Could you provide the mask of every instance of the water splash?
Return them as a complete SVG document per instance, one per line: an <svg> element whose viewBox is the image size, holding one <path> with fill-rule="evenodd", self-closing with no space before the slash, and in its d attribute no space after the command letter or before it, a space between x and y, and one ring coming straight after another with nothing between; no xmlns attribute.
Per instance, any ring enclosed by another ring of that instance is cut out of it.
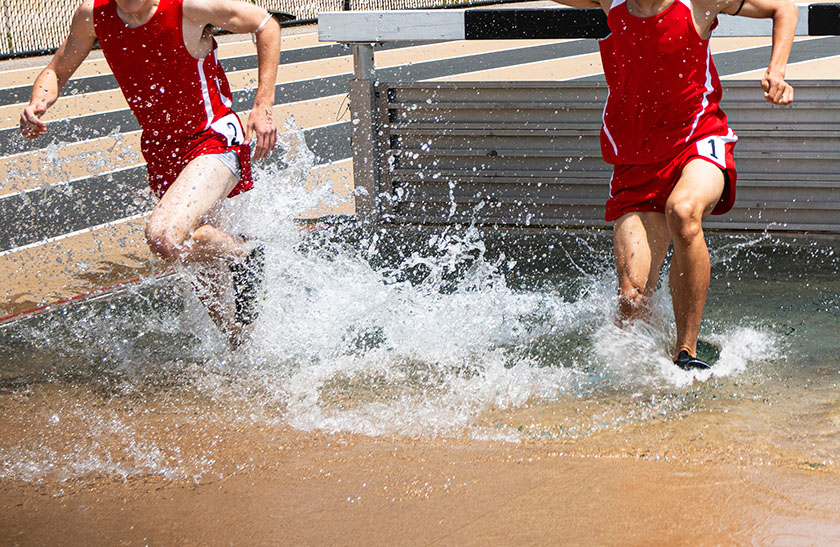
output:
<svg viewBox="0 0 840 547"><path fill-rule="evenodd" d="M28 408L21 393L52 393L50 414L34 418L19 414L5 418L11 427L54 432L42 438L26 436L0 443L0 476L32 481L51 473L67 478L93 472L112 475L155 474L171 478L194 477L217 470L218 441L209 437L184 448L167 424L144 430L148 414L167 410L171 422L203 431L217 427L253 425L376 435L469 436L480 439L583 438L597 432L697 411L696 399L728 382L755 375L756 364L771 363L773 371L808 343L786 340L795 319L737 301L763 289L768 262L786 274L805 256L821 264L828 280L839 270L832 248L799 246L762 236L723 237L711 245L716 276L703 337L719 350L719 360L711 372L687 373L670 363L674 332L667 285L658 290L652 320L621 331L613 323L616 290L608 236L594 232L517 234L467 227L370 233L346 223L326 223L315 230L302 230L298 217L318 205L339 205L330 180L315 179L314 158L292 123L283 136L286 169L258 169L256 189L225 204L230 229L265 243L267 287L262 312L248 343L231 352L195 298L187 278L148 281L108 301L86 303L0 331L0 349L12 364L3 367L1 397L16 409ZM535 408L562 407L581 400L600 401L601 407L584 413L587 419L556 424L518 426L518 413ZM815 287L820 310L836 309L836 299ZM82 432L89 441L69 443ZM732 295L730 284L739 284L738 295Z"/></svg>

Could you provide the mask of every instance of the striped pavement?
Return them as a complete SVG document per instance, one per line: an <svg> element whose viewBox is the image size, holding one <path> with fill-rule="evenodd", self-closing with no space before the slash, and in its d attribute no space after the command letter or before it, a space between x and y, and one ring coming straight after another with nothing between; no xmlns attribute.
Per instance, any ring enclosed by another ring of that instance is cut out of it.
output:
<svg viewBox="0 0 840 547"><path fill-rule="evenodd" d="M143 241L142 228L151 203L146 193L145 171L139 152L139 129L101 55L95 54L83 64L61 98L46 116L48 135L34 142L21 138L17 130L19 113L28 100L30 86L49 58L26 62L0 63L0 219L0 318L87 292L97 286L114 285L158 269ZM352 65L351 51L342 45L318 43L314 27L284 31L281 64L277 79L275 115L280 127L291 116L317 161L310 178L331 181L336 195L347 196L352 190L350 128L346 97ZM376 48L377 76L383 80L497 81L603 79L596 40L520 41L453 42L430 44L394 43ZM770 38L714 38L712 48L721 78L756 79L757 99L761 98L757 83L770 57ZM787 79L833 79L840 73L840 37L798 38L787 73ZM234 91L234 107L244 115L252 102L257 73L253 45L249 39L225 39L218 50ZM308 212L307 217L353 214L351 198L340 206Z"/></svg>

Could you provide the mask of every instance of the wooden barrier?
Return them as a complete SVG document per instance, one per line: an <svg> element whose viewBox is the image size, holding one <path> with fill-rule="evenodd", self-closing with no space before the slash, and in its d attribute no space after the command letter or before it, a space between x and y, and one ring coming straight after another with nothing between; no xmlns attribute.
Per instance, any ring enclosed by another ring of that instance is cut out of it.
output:
<svg viewBox="0 0 840 547"><path fill-rule="evenodd" d="M350 86L355 186L362 190L356 200L357 217L374 226L393 224L443 225L468 223L517 226L601 226L611 167L601 160L598 138L606 89L601 82L489 83L485 82L431 83L378 81L370 41L545 38L595 38L607 34L602 10L513 10L394 11L321 14L319 21L319 38L353 44L355 77ZM797 91L796 101L790 107L774 107L762 99L756 83L725 81L723 107L740 139L736 152L739 174L737 203L729 214L708 220L707 226L720 229L840 232L840 85L833 80L792 82ZM840 4L801 5L797 35L837 35L840 31ZM723 17L715 36L768 36L772 30L771 21Z"/></svg>

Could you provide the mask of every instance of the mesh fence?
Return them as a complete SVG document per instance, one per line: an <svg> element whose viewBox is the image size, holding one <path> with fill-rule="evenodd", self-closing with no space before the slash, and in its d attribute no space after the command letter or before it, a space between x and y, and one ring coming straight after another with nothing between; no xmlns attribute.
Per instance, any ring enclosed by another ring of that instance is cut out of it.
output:
<svg viewBox="0 0 840 547"><path fill-rule="evenodd" d="M81 4L81 0L0 0L0 30L3 38L0 44L0 55L4 56L45 52L57 48L68 34L72 16L76 8ZM404 9L422 7L437 7L457 4L460 0L255 0L257 4L269 9L282 11L294 14L299 19L315 19L318 13L326 11L340 11L348 7L352 10L393 9Z"/></svg>
<svg viewBox="0 0 840 547"><path fill-rule="evenodd" d="M7 54L51 49L59 46L69 31L70 23L73 13L81 2L77 0L0 0L2 7L0 26L3 38L0 53Z"/></svg>

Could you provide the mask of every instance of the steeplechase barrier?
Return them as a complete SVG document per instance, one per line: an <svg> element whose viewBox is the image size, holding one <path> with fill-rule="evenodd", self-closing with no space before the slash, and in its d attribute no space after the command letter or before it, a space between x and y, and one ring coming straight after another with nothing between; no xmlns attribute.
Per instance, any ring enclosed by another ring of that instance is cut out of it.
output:
<svg viewBox="0 0 840 547"><path fill-rule="evenodd" d="M16 57L50 54L58 48L68 34L73 14L80 4L82 0L0 0L0 59ZM462 0L242 0L254 3L271 11L290 14L299 22L315 23L318 13L325 11L352 10L405 9L424 7L445 7L454 5L479 4L484 2L466 2ZM512 0L495 0L500 3Z"/></svg>
<svg viewBox="0 0 840 547"><path fill-rule="evenodd" d="M319 17L319 39L353 46L354 76L350 82L351 130L357 217L371 226L464 224L563 227L606 226L603 216L611 167L601 160L599 138L601 116L607 92L603 79L561 82L449 82L387 81L380 77L374 64L373 45L399 40L425 41L521 39L588 39L605 37L609 32L603 11L595 9L478 9L322 13ZM738 170L738 199L731 213L707 220L708 228L840 233L840 87L837 80L793 81L796 102L783 108L765 102L757 81L724 81L723 107L740 139L735 151ZM797 36L834 36L840 34L840 4L801 4ZM772 21L722 16L714 36L771 36Z"/></svg>

